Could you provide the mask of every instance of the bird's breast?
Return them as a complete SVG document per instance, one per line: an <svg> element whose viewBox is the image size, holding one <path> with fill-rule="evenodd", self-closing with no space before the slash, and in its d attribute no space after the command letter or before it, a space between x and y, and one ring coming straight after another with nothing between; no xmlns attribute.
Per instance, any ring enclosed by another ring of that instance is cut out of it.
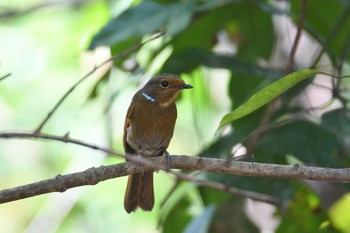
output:
<svg viewBox="0 0 350 233"><path fill-rule="evenodd" d="M148 157L158 156L162 155L168 146L173 135L174 128L177 115L176 109L175 105L164 108L158 106L152 105L150 106L139 106L139 109L133 109L135 110L130 117L130 124L126 131L126 139L129 145L136 151L143 156Z"/></svg>

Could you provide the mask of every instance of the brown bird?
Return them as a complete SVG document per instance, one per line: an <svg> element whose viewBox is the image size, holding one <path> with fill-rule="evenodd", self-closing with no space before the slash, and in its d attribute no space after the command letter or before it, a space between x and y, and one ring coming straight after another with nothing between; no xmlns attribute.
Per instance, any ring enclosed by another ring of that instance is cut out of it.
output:
<svg viewBox="0 0 350 233"><path fill-rule="evenodd" d="M123 139L125 152L129 154L139 155L147 158L148 157L162 156L166 154L166 150L172 137L177 116L177 111L175 103L175 99L182 90L192 88L192 86L187 84L176 75L170 74L161 74L151 79L142 89L135 94L128 109L124 126L124 135ZM151 211L154 205L153 172L144 172L136 174L129 175L124 202L124 207L127 213L133 212L139 207L145 211Z"/></svg>

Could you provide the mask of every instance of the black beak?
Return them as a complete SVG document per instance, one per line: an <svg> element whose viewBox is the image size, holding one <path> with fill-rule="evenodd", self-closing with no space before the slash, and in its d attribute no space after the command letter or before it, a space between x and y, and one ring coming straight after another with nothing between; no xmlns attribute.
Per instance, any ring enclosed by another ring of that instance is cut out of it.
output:
<svg viewBox="0 0 350 233"><path fill-rule="evenodd" d="M190 89L194 87L188 84L183 84L181 87L180 85L180 89Z"/></svg>

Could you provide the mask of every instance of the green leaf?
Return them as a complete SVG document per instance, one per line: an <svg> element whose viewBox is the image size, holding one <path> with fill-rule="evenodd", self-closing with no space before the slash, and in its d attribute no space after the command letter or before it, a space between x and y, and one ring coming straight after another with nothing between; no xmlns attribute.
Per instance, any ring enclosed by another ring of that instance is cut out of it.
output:
<svg viewBox="0 0 350 233"><path fill-rule="evenodd" d="M350 208L350 195L348 194L349 195L345 195L332 206L329 211L329 216L332 222L332 224L335 228L340 230L343 232L350 232L350 216L348 212Z"/></svg>
<svg viewBox="0 0 350 233"><path fill-rule="evenodd" d="M211 1L207 2L209 7L213 4L218 7L206 12L196 12L191 23L182 33L177 35L171 42L174 48L173 53L166 62L161 72L172 72L176 73L185 72L189 72L198 66L203 64L209 67L214 67L230 69L234 72L243 72L251 74L250 71L259 76L269 69L262 69L253 63L260 58L269 58L274 41L274 34L271 17L256 1L249 1L249 3L242 1L225 0L223 1ZM221 31L226 32L230 40L235 43L237 37L241 38L238 47L240 57L216 55L208 51L217 43L218 33ZM281 72L276 72L272 71L271 73L280 73L277 77L281 77ZM197 39L200 34L200 40ZM262 75L266 77L271 75ZM198 10L203 8L197 7ZM256 38L259 38L258 43Z"/></svg>
<svg viewBox="0 0 350 233"><path fill-rule="evenodd" d="M264 131L261 135L260 139L256 142L255 148L252 152L255 156L255 160L260 162L275 163L286 163L286 155L292 155L305 164L311 165L339 167L346 166L343 159L339 159L337 155L341 150L341 143L336 136L337 134L326 128L322 124L318 124L307 120L289 120Z"/></svg>
<svg viewBox="0 0 350 233"><path fill-rule="evenodd" d="M334 133L334 134L342 144L342 146L343 154L347 155L347 158L350 159L350 145L349 141L350 135L350 117L349 112L344 109L336 109L332 111L330 111L322 115L321 122L322 120L321 125L329 130ZM346 166L345 161L343 161L344 166Z"/></svg>
<svg viewBox="0 0 350 233"><path fill-rule="evenodd" d="M232 198L232 194L231 194L214 189L203 186L198 186L197 188L200 194L201 198L202 201L205 206L209 206L210 205L224 203L231 200ZM208 175L207 173L206 178L207 180Z"/></svg>
<svg viewBox="0 0 350 233"><path fill-rule="evenodd" d="M106 24L95 36L91 42L89 49L93 49L98 46L103 45L108 45L113 47L122 42L143 37L145 35L150 34L162 30L166 30L169 35L173 35L184 29L190 21L193 8L193 3L182 3L160 4L150 1L144 1L136 7L129 9L116 18L113 19Z"/></svg>
<svg viewBox="0 0 350 233"><path fill-rule="evenodd" d="M244 118L238 120L234 122L234 133L230 133L230 134L219 137L200 152L197 156L207 157L226 158L232 158L232 147L238 144L236 143L240 143L244 142L247 138L258 126L260 120L264 113L264 108L261 108L248 116Z"/></svg>
<svg viewBox="0 0 350 233"><path fill-rule="evenodd" d="M247 190L269 195L274 196L278 200L288 200L292 194L293 188L293 182L296 182L291 180L275 179L266 178L258 177L238 176L229 174L223 174L211 173L207 174L206 178L211 181L223 184L226 186L230 186L244 190ZM212 203L218 202L222 202L222 200L215 200L213 196L208 196L208 192L204 193L201 191L204 201L208 202L208 198ZM254 157L253 161L246 161L249 162L259 162L263 159L259 159L259 155L255 156ZM239 196L229 194L233 197L239 197ZM217 192L216 196L221 197ZM223 198L224 202L226 200Z"/></svg>
<svg viewBox="0 0 350 233"><path fill-rule="evenodd" d="M238 48L237 55L240 59L250 61L257 61L262 58L269 59L275 43L275 35L274 28L272 20L272 14L264 10L259 6L258 1L244 1L239 5L239 9L237 17L237 22L239 38Z"/></svg>
<svg viewBox="0 0 350 233"><path fill-rule="evenodd" d="M243 1L241 0L211 0L207 1L203 1L202 4L197 7L197 11L201 12L202 11L212 11L216 8L220 7L225 6L228 4L233 3L238 3Z"/></svg>
<svg viewBox="0 0 350 233"><path fill-rule="evenodd" d="M295 186L296 191L294 195L292 200L288 203L288 207L279 213L279 215L281 222L275 232L278 233L288 233L303 232L307 233L316 232L322 232L326 233L335 232L339 232L330 227L332 226L320 228L323 222L328 221L327 211L321 207L317 196L313 193L310 190L300 183L298 185L297 182Z"/></svg>
<svg viewBox="0 0 350 233"><path fill-rule="evenodd" d="M208 12L199 14L197 12L195 15L194 20L184 32L175 37L172 43L174 46L174 54L178 53L184 50L191 48L198 48L211 49L215 45L215 41L216 33L224 28L227 23L233 20L233 16L237 10L237 4L230 4Z"/></svg>
<svg viewBox="0 0 350 233"><path fill-rule="evenodd" d="M248 218L246 214L244 206L244 202L245 202L243 198L235 198L230 201L226 201L217 205L216 210L213 217L210 228L208 232L213 233L225 233L229 232L240 233L255 233L260 231L257 228Z"/></svg>
<svg viewBox="0 0 350 233"><path fill-rule="evenodd" d="M246 74L242 73L238 74L236 71L232 76L231 74L231 79L229 85L229 98L230 96L232 102L231 106L231 110L235 109L236 108L242 104L251 96L256 92L273 81L274 80L269 80L266 78L262 78L261 76L257 76L252 74ZM267 75L263 77L267 77L269 78L272 76ZM276 79L280 77L284 75L281 75L275 78ZM254 69L253 66L252 69Z"/></svg>
<svg viewBox="0 0 350 233"><path fill-rule="evenodd" d="M276 79L282 75L283 75L283 71L261 67L253 63L244 61L236 57L227 55L219 55L212 52L206 51L203 49L194 48L190 48L177 54L172 55L170 59L166 62L163 68L163 72L178 73L185 72L189 72L198 66L201 65L212 68L221 68L231 70L235 74L244 74L254 76L263 77L267 77L272 79Z"/></svg>
<svg viewBox="0 0 350 233"><path fill-rule="evenodd" d="M279 79L263 89L259 91L255 94L242 105L230 113L224 116L219 125L218 129L222 128L223 126L247 115L253 112L259 108L266 104L281 94L288 89L295 85L301 81L314 75L320 73L319 71L308 69L304 69L306 70L301 70L290 74Z"/></svg>
<svg viewBox="0 0 350 233"><path fill-rule="evenodd" d="M164 220L162 232L167 233L173 233L182 232L183 230L186 226L191 220L191 215L188 210L191 205L190 201L186 198L182 198L171 210L167 217ZM176 221L173 220L175 219Z"/></svg>
<svg viewBox="0 0 350 233"><path fill-rule="evenodd" d="M218 138L201 151L198 155L198 156L205 157L227 158L231 156L232 152L232 148L235 144L239 143L232 140L232 134L229 134Z"/></svg>

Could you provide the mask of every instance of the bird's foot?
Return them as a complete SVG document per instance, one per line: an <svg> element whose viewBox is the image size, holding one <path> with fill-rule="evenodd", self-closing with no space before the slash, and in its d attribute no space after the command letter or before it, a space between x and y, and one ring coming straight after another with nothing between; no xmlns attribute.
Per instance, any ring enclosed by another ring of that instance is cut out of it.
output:
<svg viewBox="0 0 350 233"><path fill-rule="evenodd" d="M165 155L164 153L167 163L167 168L169 169L171 167L172 159L171 161L171 156L168 151L165 151Z"/></svg>
<svg viewBox="0 0 350 233"><path fill-rule="evenodd" d="M254 154L248 153L250 154L245 154L233 157L232 160L235 161L253 161L254 159Z"/></svg>

